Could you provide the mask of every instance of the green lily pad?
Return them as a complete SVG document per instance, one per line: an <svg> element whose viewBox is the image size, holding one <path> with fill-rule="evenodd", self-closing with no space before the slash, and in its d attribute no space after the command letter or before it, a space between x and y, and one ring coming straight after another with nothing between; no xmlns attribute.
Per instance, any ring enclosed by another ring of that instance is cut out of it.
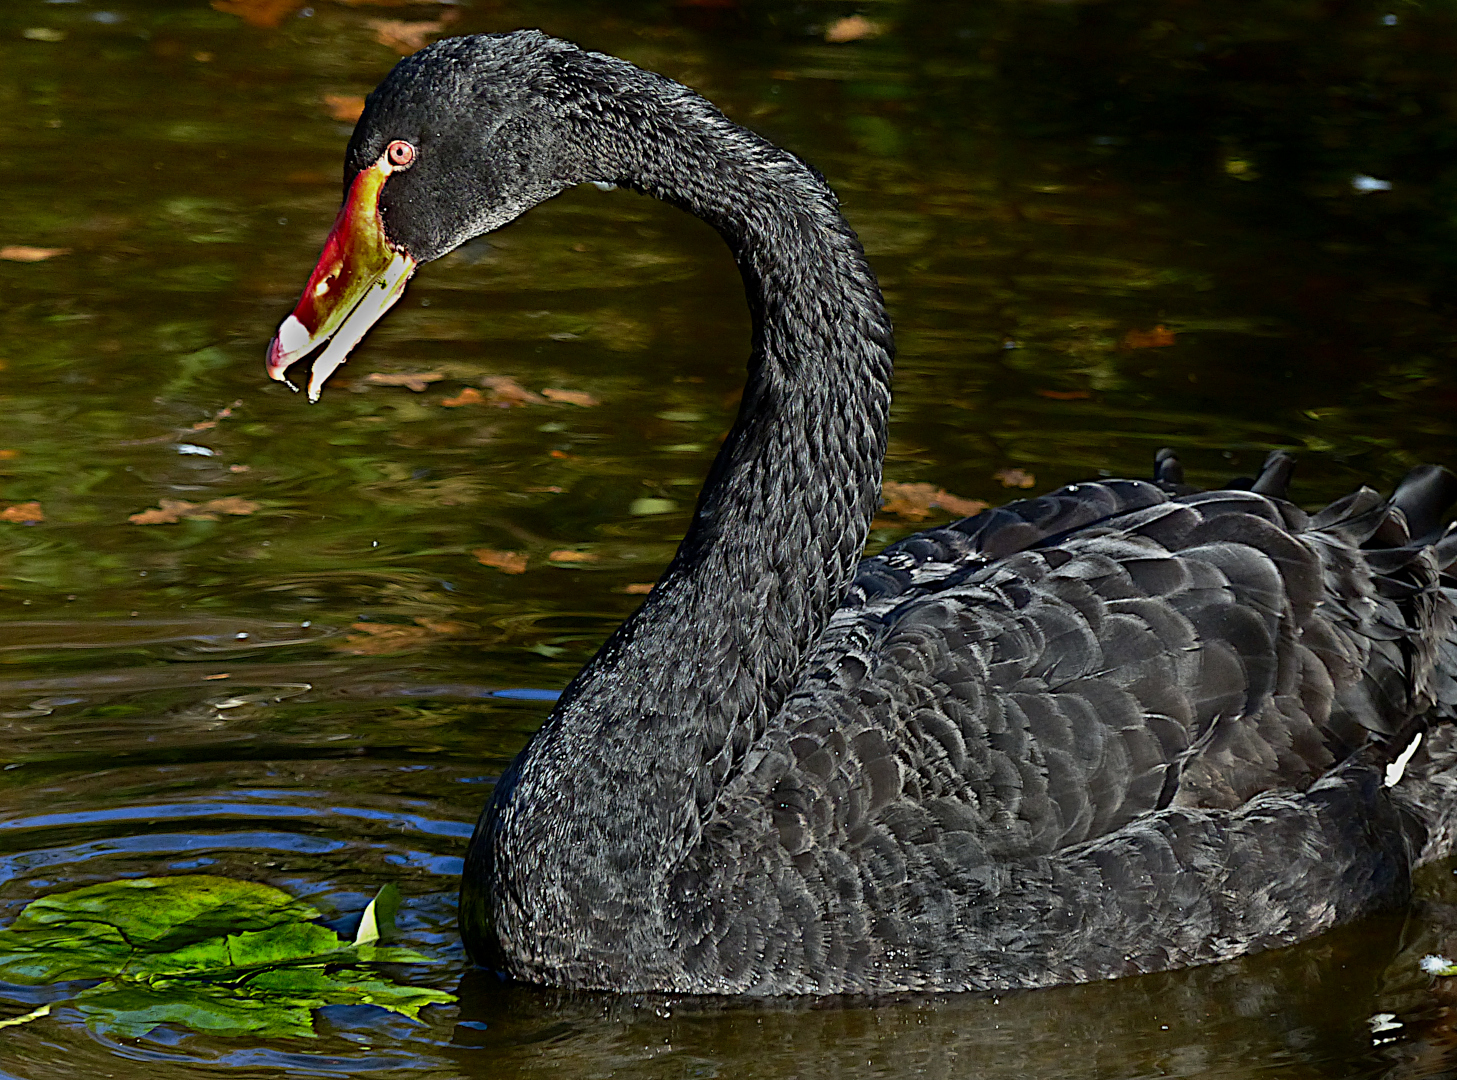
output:
<svg viewBox="0 0 1457 1080"><path fill-rule="evenodd" d="M366 909L353 943L309 920L320 917L316 908L270 887L206 874L103 883L33 901L0 936L0 980L35 985L86 979L104 980L70 1000L94 1029L141 1037L161 1023L177 1023L214 1036L313 1037L312 1010L329 1004L374 1005L417 1020L421 1007L457 1000L444 991L398 984L362 965L389 963L429 963L430 958L410 949L377 944L391 935L400 894L387 884ZM39 1011L8 1023L24 1022L45 1015Z"/></svg>

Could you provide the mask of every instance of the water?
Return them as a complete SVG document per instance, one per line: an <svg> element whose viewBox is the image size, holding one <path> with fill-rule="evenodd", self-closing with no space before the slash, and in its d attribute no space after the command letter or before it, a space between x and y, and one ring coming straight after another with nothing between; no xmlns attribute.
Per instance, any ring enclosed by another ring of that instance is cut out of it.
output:
<svg viewBox="0 0 1457 1080"><path fill-rule="evenodd" d="M65 1009L0 1039L4 1076L721 1076L1449 1076L1453 991L1416 971L1423 953L1457 950L1452 865L1430 868L1412 907L1280 953L1213 968L1030 994L817 1005L658 1001L507 988L463 968L452 905L464 842L494 778L547 712L543 693L561 688L668 559L741 386L748 328L735 267L709 228L631 193L576 189L423 272L315 407L262 377L262 347L302 286L337 206L347 100L369 91L398 55L379 35L539 26L680 78L826 172L871 254L898 326L901 355L887 477L990 501L1102 473L1145 475L1157 446L1179 446L1195 482L1248 473L1274 445L1301 453L1297 499L1312 505L1364 482L1387 486L1419 460L1454 461L1457 209L1457 18L1446 4L1104 3L868 4L880 34L834 45L825 33L853 8L829 2L489 3L369 7L290 0L15 0L0 10L0 122L6 146L0 245L68 249L41 261L2 260L0 509L39 502L43 522L0 521L0 725L0 918L45 892L125 875L202 871L267 880L347 917L385 880L402 885L405 938L444 961L410 976L462 994L419 1026L358 1010L327 1010L316 1042L217 1042L162 1029L146 1041L93 1036ZM489 376L595 399L444 405ZM507 573L471 555L480 549L526 556L525 572ZM874 547L916 527L887 514ZM372 375L425 374L419 392ZM0 995L7 1016L44 995Z"/></svg>

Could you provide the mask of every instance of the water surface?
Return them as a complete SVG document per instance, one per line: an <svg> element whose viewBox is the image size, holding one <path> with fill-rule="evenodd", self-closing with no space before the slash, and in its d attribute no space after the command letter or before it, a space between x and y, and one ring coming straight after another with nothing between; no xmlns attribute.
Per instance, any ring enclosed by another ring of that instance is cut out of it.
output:
<svg viewBox="0 0 1457 1080"><path fill-rule="evenodd" d="M44 893L126 875L206 871L270 881L345 919L389 879L406 892L405 936L443 961L409 976L462 994L418 1026L363 1010L329 1009L314 1042L211 1041L164 1028L139 1041L90 1034L66 1008L0 1039L4 1076L505 1076L1412 1077L1450 1074L1452 990L1416 970L1423 953L1457 950L1452 866L1431 867L1412 907L1283 952L1213 968L1030 994L807 1004L662 1001L511 988L464 969L452 909L464 843L494 778L547 713L542 693L564 685L667 562L742 385L749 327L735 268L713 231L673 210L623 191L574 190L419 273L406 297L313 406L262 376L262 348L302 286L337 207L348 111L415 38L534 25L677 77L826 173L867 246L896 321L901 352L887 477L991 502L1093 475L1146 475L1158 446L1178 446L1196 483L1249 473L1274 446L1300 453L1297 501L1314 506L1363 482L1388 487L1413 463L1454 457L1457 230L1457 12L1440 3L865 3L783 0L417 4L276 0L15 0L0 10L0 126L6 142L0 246L65 250L30 262L1 257L0 416L0 585L0 918ZM836 21L858 13L879 32L833 44ZM884 514L871 547L907 534L916 522ZM0 996L6 1016L45 996L19 990Z"/></svg>

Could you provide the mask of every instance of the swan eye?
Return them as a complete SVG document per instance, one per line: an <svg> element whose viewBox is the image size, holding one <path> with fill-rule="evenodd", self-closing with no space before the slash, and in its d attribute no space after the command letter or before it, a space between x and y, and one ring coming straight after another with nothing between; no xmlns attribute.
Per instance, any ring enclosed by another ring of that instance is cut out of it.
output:
<svg viewBox="0 0 1457 1080"><path fill-rule="evenodd" d="M411 144L403 140L395 140L389 144L386 150L386 158L395 169L403 169L412 164L415 158L416 150Z"/></svg>

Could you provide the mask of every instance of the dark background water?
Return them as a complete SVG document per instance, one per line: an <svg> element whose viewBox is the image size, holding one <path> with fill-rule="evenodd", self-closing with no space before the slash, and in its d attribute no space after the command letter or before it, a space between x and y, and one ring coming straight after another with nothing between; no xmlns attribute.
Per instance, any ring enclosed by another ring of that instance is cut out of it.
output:
<svg viewBox="0 0 1457 1080"><path fill-rule="evenodd" d="M314 407L262 376L262 347L297 296L337 207L347 111L408 47L379 40L536 26L674 76L825 171L880 273L902 349L887 477L996 503L1031 475L1037 489L1100 474L1147 475L1155 448L1176 445L1201 483L1251 471L1272 446L1301 454L1296 499L1310 506L1428 459L1456 464L1457 6L1442 0L929 3L741 0L423 4L274 0L11 0L0 11L0 246L67 249L41 261L0 260L0 511L44 521L0 520L0 918L42 893L124 875L204 870L270 881L343 916L389 879L404 888L406 936L445 961L410 977L460 991L463 1001L414 1026L360 1010L328 1010L317 1042L216 1042L161 1029L146 1041L91 1035L66 1010L0 1037L0 1068L9 1077L369 1074L436 1076L1408 1077L1450 1075L1453 993L1416 970L1423 953L1457 950L1452 866L1431 867L1411 909L1236 965L1031 994L831 1005L671 1002L510 989L464 971L452 911L461 853L493 778L545 715L546 703L490 697L498 688L560 689L668 560L740 388L749 332L735 268L713 232L676 211L627 193L577 189L425 270ZM481 381L508 377L525 389L588 393L597 405L545 400L498 408ZM194 504L193 517L151 526L128 520L167 499ZM525 572L506 574L471 555L482 548L525 556ZM372 373L438 375L420 391L368 382ZM839 44L825 39L857 13L879 32ZM888 513L872 538L875 547L916 527ZM40 998L19 990L2 998L10 1015ZM472 387L487 401L447 406Z"/></svg>

